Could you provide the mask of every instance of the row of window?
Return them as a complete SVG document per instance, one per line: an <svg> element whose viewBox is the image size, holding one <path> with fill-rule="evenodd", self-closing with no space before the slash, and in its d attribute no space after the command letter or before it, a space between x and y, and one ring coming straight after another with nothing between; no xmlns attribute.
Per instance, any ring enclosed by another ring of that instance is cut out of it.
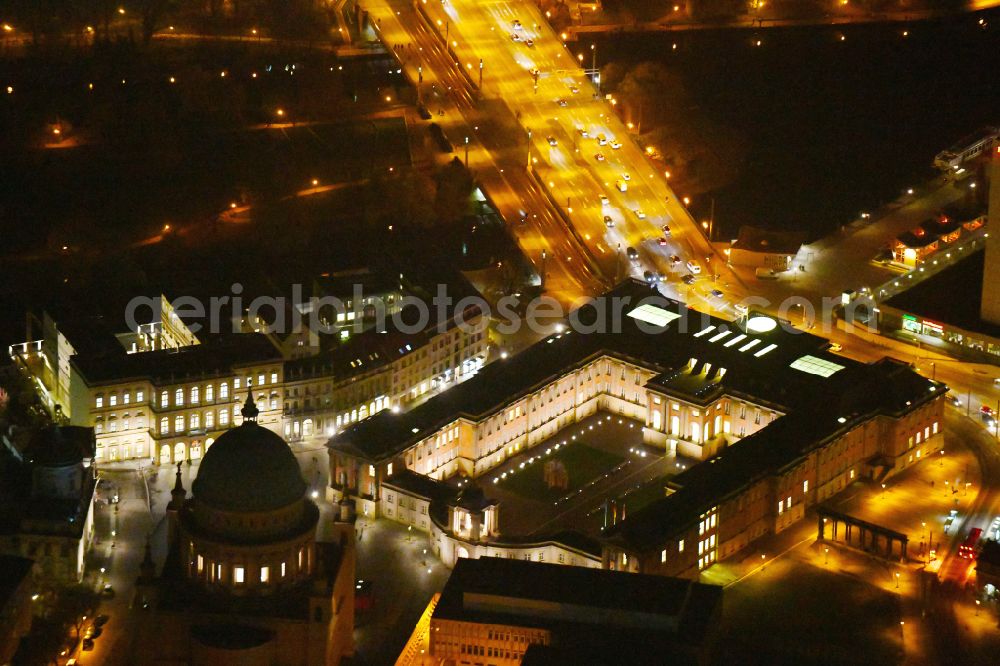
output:
<svg viewBox="0 0 1000 666"><path fill-rule="evenodd" d="M215 386L210 384L203 386L193 386L188 389L178 388L173 391L173 406L178 407L188 404L198 404L202 401L211 402L215 400ZM229 382L223 382L218 386L219 400L229 400ZM171 392L163 389L160 393L159 407L170 407ZM120 394L121 404L126 405L132 403L133 391L125 390ZM119 392L114 392L107 395L108 406L114 407L119 405ZM105 396L102 392L95 395L95 408L103 408L105 404ZM137 388L134 392L134 401L141 404L145 398L144 391ZM263 386L267 377L266 373L258 373L256 386ZM234 389L239 389L244 385L242 378L234 378L232 384ZM270 384L278 384L278 372L270 372ZM252 386L252 376L246 376L245 386Z"/></svg>
<svg viewBox="0 0 1000 666"><path fill-rule="evenodd" d="M266 584L272 582L271 567L267 565L253 568L238 565L230 566L205 560L199 553L196 557L196 570L199 575L204 575L207 569L210 582L227 583L239 585L254 583ZM288 572L288 565L287 561L281 561L275 571L279 580L285 578ZM305 549L300 547L297 560L297 571L304 572L305 560Z"/></svg>

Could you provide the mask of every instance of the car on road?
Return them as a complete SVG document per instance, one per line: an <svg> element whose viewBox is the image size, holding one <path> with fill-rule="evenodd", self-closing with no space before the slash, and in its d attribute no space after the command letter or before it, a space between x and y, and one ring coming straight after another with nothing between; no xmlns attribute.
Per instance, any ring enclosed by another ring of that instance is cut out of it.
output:
<svg viewBox="0 0 1000 666"><path fill-rule="evenodd" d="M623 172L621 175L622 180L626 181L630 181L631 179L630 174L627 172Z"/></svg>
<svg viewBox="0 0 1000 666"><path fill-rule="evenodd" d="M518 19L514 19L512 23L512 26L514 30L522 30L523 28L522 24L521 23Z"/></svg>
<svg viewBox="0 0 1000 666"><path fill-rule="evenodd" d="M710 291L710 295L715 298L720 299L722 299L724 295L723 292L717 289L714 289Z"/></svg>
<svg viewBox="0 0 1000 666"><path fill-rule="evenodd" d="M607 140L606 136L602 133L597 135L599 136L595 137L597 138L598 144L602 146L607 144Z"/></svg>
<svg viewBox="0 0 1000 666"><path fill-rule="evenodd" d="M613 140L609 143L613 150L614 149L619 149L623 146L622 145L621 143L616 141L617 140Z"/></svg>
<svg viewBox="0 0 1000 666"><path fill-rule="evenodd" d="M678 255L674 254L669 257L670 264L673 266L678 264L681 262L681 258Z"/></svg>
<svg viewBox="0 0 1000 666"><path fill-rule="evenodd" d="M689 261L685 263L687 268L692 274L696 275L700 274L702 269L699 264L693 261Z"/></svg>
<svg viewBox="0 0 1000 666"><path fill-rule="evenodd" d="M646 215L642 209L636 209L635 208L634 213L638 219L642 220L646 219Z"/></svg>
<svg viewBox="0 0 1000 666"><path fill-rule="evenodd" d="M983 405L980 411L982 415L990 416L994 416L994 411L991 407L987 405Z"/></svg>
<svg viewBox="0 0 1000 666"><path fill-rule="evenodd" d="M628 247L626 252L629 259L634 262L638 262L639 256L637 250L633 247Z"/></svg>
<svg viewBox="0 0 1000 666"><path fill-rule="evenodd" d="M533 39L529 38L527 38L524 42L525 45L529 47L533 47L534 43Z"/></svg>
<svg viewBox="0 0 1000 666"><path fill-rule="evenodd" d="M651 284L655 284L656 281L654 273L648 270L646 270L643 275L647 283Z"/></svg>
<svg viewBox="0 0 1000 666"><path fill-rule="evenodd" d="M599 196L602 207L603 206L608 206L609 204L609 200L607 196L603 194Z"/></svg>
<svg viewBox="0 0 1000 666"><path fill-rule="evenodd" d="M612 217L608 215L604 215L603 218L604 223L606 227L611 228L615 226L615 223Z"/></svg>
<svg viewBox="0 0 1000 666"><path fill-rule="evenodd" d="M561 107L566 107L568 106L568 102L563 98L558 98L554 101Z"/></svg>
<svg viewBox="0 0 1000 666"><path fill-rule="evenodd" d="M550 146L554 147L558 145L558 142L556 138L552 136L548 136L547 141Z"/></svg>
<svg viewBox="0 0 1000 666"><path fill-rule="evenodd" d="M696 279L694 275L689 274L682 277L682 282L687 285L691 285L694 284L695 280Z"/></svg>
<svg viewBox="0 0 1000 666"><path fill-rule="evenodd" d="M962 407L962 402L959 397L949 392L946 396L947 403L954 407L958 408Z"/></svg>
<svg viewBox="0 0 1000 666"><path fill-rule="evenodd" d="M595 156L595 160L599 162L604 162L605 160L605 156L601 153L596 153Z"/></svg>
<svg viewBox="0 0 1000 666"><path fill-rule="evenodd" d="M521 39L520 35L516 33L512 33L510 37L513 42L519 42L522 40Z"/></svg>
<svg viewBox="0 0 1000 666"><path fill-rule="evenodd" d="M741 316L746 316L748 313L748 308L745 304L741 303L734 304L734 310Z"/></svg>
<svg viewBox="0 0 1000 666"><path fill-rule="evenodd" d="M628 188L627 184L623 179L618 179L615 184L617 189L621 192L626 192Z"/></svg>
<svg viewBox="0 0 1000 666"><path fill-rule="evenodd" d="M115 594L115 591L113 587L110 583L106 583L102 590L102 594L107 598L114 598Z"/></svg>
<svg viewBox="0 0 1000 666"><path fill-rule="evenodd" d="M576 130L578 134L581 138L589 138L589 133L585 128L579 127Z"/></svg>
<svg viewBox="0 0 1000 666"><path fill-rule="evenodd" d="M657 239L657 243L661 246L665 246L669 243L666 237L660 237Z"/></svg>
<svg viewBox="0 0 1000 666"><path fill-rule="evenodd" d="M571 85L570 84L569 89L572 94L578 94L580 91L579 87L575 85Z"/></svg>
<svg viewBox="0 0 1000 666"><path fill-rule="evenodd" d="M661 228L665 236L670 237L671 235L671 230L668 224L664 224Z"/></svg>

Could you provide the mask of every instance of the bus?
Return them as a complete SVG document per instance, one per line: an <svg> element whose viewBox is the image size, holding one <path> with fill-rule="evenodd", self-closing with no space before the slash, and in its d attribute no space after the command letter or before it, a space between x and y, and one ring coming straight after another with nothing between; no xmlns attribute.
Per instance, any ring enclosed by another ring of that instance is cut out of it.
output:
<svg viewBox="0 0 1000 666"><path fill-rule="evenodd" d="M961 558L968 559L974 559L976 555L976 547L981 537L983 530L977 527L972 529L966 539L959 547L958 554Z"/></svg>

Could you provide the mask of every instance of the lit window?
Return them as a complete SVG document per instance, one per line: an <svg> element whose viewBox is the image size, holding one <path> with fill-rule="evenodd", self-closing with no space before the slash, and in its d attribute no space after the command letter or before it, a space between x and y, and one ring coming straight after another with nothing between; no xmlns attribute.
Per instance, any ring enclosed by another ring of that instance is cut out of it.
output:
<svg viewBox="0 0 1000 666"><path fill-rule="evenodd" d="M175 406L182 406L184 403L184 393L183 389L178 388L175 392Z"/></svg>
<svg viewBox="0 0 1000 666"><path fill-rule="evenodd" d="M804 480L803 483L803 493L808 493L808 488L809 484L808 480Z"/></svg>
<svg viewBox="0 0 1000 666"><path fill-rule="evenodd" d="M238 378L234 378L233 383L233 388L238 390L241 386L241 379L237 377Z"/></svg>
<svg viewBox="0 0 1000 666"><path fill-rule="evenodd" d="M98 395L95 399L95 407L98 408L102 408L103 406L103 397L102 395Z"/></svg>
<svg viewBox="0 0 1000 666"><path fill-rule="evenodd" d="M144 392L141 390L137 390L136 393L136 402L140 402L139 403L143 402L144 398Z"/></svg>
<svg viewBox="0 0 1000 666"><path fill-rule="evenodd" d="M160 421L160 434L166 434L169 430L169 421L168 417L162 417Z"/></svg>
<svg viewBox="0 0 1000 666"><path fill-rule="evenodd" d="M280 570L280 574L283 579L286 575L286 562L282 562L281 565Z"/></svg>
<svg viewBox="0 0 1000 666"><path fill-rule="evenodd" d="M117 394L111 394L109 397L109 405L113 407L118 405L117 404L118 402L118 398Z"/></svg>
<svg viewBox="0 0 1000 666"><path fill-rule="evenodd" d="M182 432L184 429L184 424L185 420L183 415L179 415L175 417L174 430L176 432Z"/></svg>
<svg viewBox="0 0 1000 666"><path fill-rule="evenodd" d="M219 410L219 423L223 426L228 425L229 421L229 413L227 409Z"/></svg>
<svg viewBox="0 0 1000 666"><path fill-rule="evenodd" d="M210 429L214 427L214 411L209 411L205 413L205 428Z"/></svg>
<svg viewBox="0 0 1000 666"><path fill-rule="evenodd" d="M937 435L939 427L938 422L935 421L932 426L932 432Z"/></svg>
<svg viewBox="0 0 1000 666"><path fill-rule="evenodd" d="M234 583L240 584L244 583L244 567L234 567Z"/></svg>
<svg viewBox="0 0 1000 666"><path fill-rule="evenodd" d="M274 384L278 382L278 376L276 372L272 372L270 380L272 384Z"/></svg>
<svg viewBox="0 0 1000 666"><path fill-rule="evenodd" d="M222 383L220 386L220 399L228 399L229 394L229 390L228 383Z"/></svg>
<svg viewBox="0 0 1000 666"><path fill-rule="evenodd" d="M131 396L129 392L125 391L127 392L123 392L123 404L127 405L130 404L130 400Z"/></svg>
<svg viewBox="0 0 1000 666"><path fill-rule="evenodd" d="M265 566L261 567L260 574L260 583L269 583L269 567Z"/></svg>
<svg viewBox="0 0 1000 666"><path fill-rule="evenodd" d="M198 554L197 559L197 571L200 575L203 571L204 567L204 561L202 556Z"/></svg>
<svg viewBox="0 0 1000 666"><path fill-rule="evenodd" d="M195 429L199 428L200 424L200 418L199 414L195 413L196 414L191 414L190 419L190 428Z"/></svg>
<svg viewBox="0 0 1000 666"><path fill-rule="evenodd" d="M388 476L392 476L393 472L393 463L391 462L387 464L387 474Z"/></svg>
<svg viewBox="0 0 1000 666"><path fill-rule="evenodd" d="M683 554L684 550L684 546L685 544L684 539L682 539L678 541L678 552Z"/></svg>
<svg viewBox="0 0 1000 666"><path fill-rule="evenodd" d="M167 391L162 391L160 397L160 403L161 407L167 407L169 404L169 395Z"/></svg>
<svg viewBox="0 0 1000 666"><path fill-rule="evenodd" d="M665 548L661 552L661 563L665 563L667 558L667 552Z"/></svg>
<svg viewBox="0 0 1000 666"><path fill-rule="evenodd" d="M790 496L786 498L786 509L790 509L791 508L792 500L791 496Z"/></svg>
<svg viewBox="0 0 1000 666"><path fill-rule="evenodd" d="M214 388L211 384L205 387L205 400L209 402L214 399Z"/></svg>
<svg viewBox="0 0 1000 666"><path fill-rule="evenodd" d="M258 383L257 381L258 386L260 386L264 385L265 381L265 375L261 372L258 376Z"/></svg>
<svg viewBox="0 0 1000 666"><path fill-rule="evenodd" d="M779 515L783 513L783 502L779 501L778 504L778 513Z"/></svg>
<svg viewBox="0 0 1000 666"><path fill-rule="evenodd" d="M375 469L373 465L369 465L369 469L368 471L370 476L374 477L375 475Z"/></svg>

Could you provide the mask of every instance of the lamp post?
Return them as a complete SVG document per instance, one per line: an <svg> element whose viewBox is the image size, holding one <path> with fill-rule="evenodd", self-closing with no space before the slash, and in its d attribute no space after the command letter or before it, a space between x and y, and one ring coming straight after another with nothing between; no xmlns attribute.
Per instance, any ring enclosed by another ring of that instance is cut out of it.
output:
<svg viewBox="0 0 1000 666"><path fill-rule="evenodd" d="M465 167L468 168L469 162L469 137L465 136L464 142L465 150Z"/></svg>
<svg viewBox="0 0 1000 666"><path fill-rule="evenodd" d="M480 58L479 63L479 87L481 90L483 83L483 76L484 62L482 58Z"/></svg>

